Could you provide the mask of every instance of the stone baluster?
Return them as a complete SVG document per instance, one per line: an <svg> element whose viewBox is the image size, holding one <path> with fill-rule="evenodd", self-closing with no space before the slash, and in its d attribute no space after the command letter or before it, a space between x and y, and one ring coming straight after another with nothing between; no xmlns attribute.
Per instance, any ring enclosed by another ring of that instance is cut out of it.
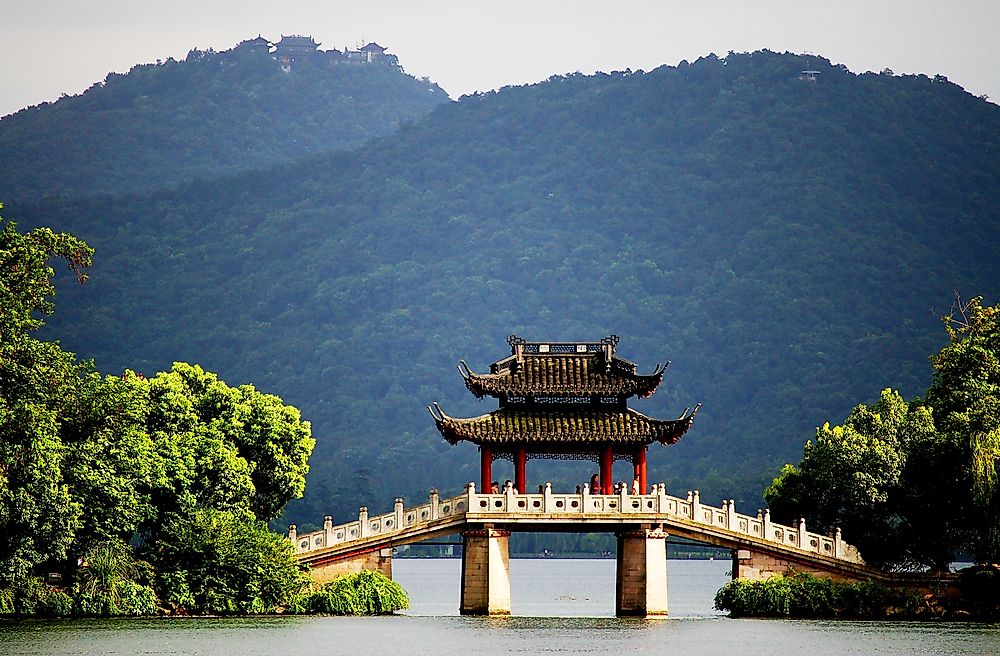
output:
<svg viewBox="0 0 1000 656"><path fill-rule="evenodd" d="M505 496L505 505L504 512L512 512L516 510L515 493L514 488L512 483L506 483L503 491Z"/></svg>
<svg viewBox="0 0 1000 656"><path fill-rule="evenodd" d="M581 508L583 513L590 512L591 508L590 507L592 502L590 498L591 494L591 491L589 487L589 483L584 483L581 489Z"/></svg>
<svg viewBox="0 0 1000 656"><path fill-rule="evenodd" d="M837 527L834 533L834 558L843 558L843 553L842 540L841 529Z"/></svg>
<svg viewBox="0 0 1000 656"><path fill-rule="evenodd" d="M333 523L332 516L328 515L324 517L324 522L323 526L324 534L325 546L330 546L333 542Z"/></svg>
<svg viewBox="0 0 1000 656"><path fill-rule="evenodd" d="M477 495L475 483L470 481L466 486L467 502L466 500L467 511L472 511L475 509L479 509L479 505L475 495ZM483 490L482 494L489 494L491 489L487 488Z"/></svg>
<svg viewBox="0 0 1000 656"><path fill-rule="evenodd" d="M393 509L395 518L395 528L398 530L403 527L404 519L404 500L401 496L394 499L394 505Z"/></svg>
<svg viewBox="0 0 1000 656"><path fill-rule="evenodd" d="M665 484L661 482L655 486L655 490L654 491L657 496L657 512L666 514L668 507L666 488Z"/></svg>
<svg viewBox="0 0 1000 656"><path fill-rule="evenodd" d="M436 520L439 516L439 494L436 489L432 489L429 496L430 508L430 516L431 520Z"/></svg>
<svg viewBox="0 0 1000 656"><path fill-rule="evenodd" d="M365 505L359 508L359 537L363 538L368 536L369 532L368 517L368 509Z"/></svg>
<svg viewBox="0 0 1000 656"><path fill-rule="evenodd" d="M546 513L551 513L556 511L555 505L552 493L552 486L551 482L546 482L543 491L543 511Z"/></svg>
<svg viewBox="0 0 1000 656"><path fill-rule="evenodd" d="M763 523L764 539L770 541L774 540L769 508L765 508L763 514Z"/></svg>
<svg viewBox="0 0 1000 656"><path fill-rule="evenodd" d="M618 512L621 513L626 512L627 503L628 501L627 497L628 497L630 491L627 485L623 481L619 486L618 490L619 500L619 504Z"/></svg>
<svg viewBox="0 0 1000 656"><path fill-rule="evenodd" d="M702 505L700 501L700 491L695 489L691 495L692 515L692 519L697 522L704 523L704 520L702 510Z"/></svg>
<svg viewBox="0 0 1000 656"><path fill-rule="evenodd" d="M738 527L737 514L735 508L735 503L734 499L730 499L728 504L727 521L727 528L732 531L737 531Z"/></svg>
<svg viewBox="0 0 1000 656"><path fill-rule="evenodd" d="M798 530L797 546L801 549L808 549L808 541L805 518L803 517L799 519Z"/></svg>
<svg viewBox="0 0 1000 656"><path fill-rule="evenodd" d="M297 553L299 550L297 542L297 528L295 524L290 524L288 532L288 538L294 546Z"/></svg>

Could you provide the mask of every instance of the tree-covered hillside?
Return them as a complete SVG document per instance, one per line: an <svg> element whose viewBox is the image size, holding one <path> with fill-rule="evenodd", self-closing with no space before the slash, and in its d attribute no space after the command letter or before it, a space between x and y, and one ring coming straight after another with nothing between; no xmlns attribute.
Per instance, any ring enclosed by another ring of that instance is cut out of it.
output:
<svg viewBox="0 0 1000 656"><path fill-rule="evenodd" d="M935 314L947 311L954 288L994 300L1000 279L1000 109L941 79L853 73L815 58L807 66L822 71L815 82L798 79L806 58L759 51L637 73L559 76L539 84L468 97L355 152L325 155L274 170L196 184L142 198L12 207L9 213L23 224L48 223L86 239L98 251L89 288L64 293L50 333L112 373L127 366L157 372L178 359L200 361L228 379L250 380L279 394L312 422L317 443L306 495L293 518L316 522L329 512L342 521L363 501L375 509L389 507L393 496L420 497L432 486L451 493L478 476L478 458L471 446L448 447L423 407L436 399L451 416L479 414L496 406L468 395L454 366L463 357L478 371L507 353L506 335L567 341L621 335L620 353L648 370L665 358L673 361L657 394L632 406L650 415L671 418L696 401L704 404L692 429L677 446L651 451L650 481L665 480L672 493L700 486L705 500L734 497L745 511L759 506L759 493L783 462L796 461L813 429L890 385L909 396L928 387L928 356L947 339ZM532 485L549 478L566 487L588 479L594 465L548 466L531 461L527 472Z"/></svg>
<svg viewBox="0 0 1000 656"><path fill-rule="evenodd" d="M416 119L449 98L436 84L416 79L389 65L332 65L321 55L295 63L287 73L266 53L237 48L226 52L192 51L186 60L134 66L127 74L112 73L80 95L29 108L0 119L0 198L7 200L55 195L126 194L247 170L259 169L318 153L357 146L372 137L389 134L401 124Z"/></svg>

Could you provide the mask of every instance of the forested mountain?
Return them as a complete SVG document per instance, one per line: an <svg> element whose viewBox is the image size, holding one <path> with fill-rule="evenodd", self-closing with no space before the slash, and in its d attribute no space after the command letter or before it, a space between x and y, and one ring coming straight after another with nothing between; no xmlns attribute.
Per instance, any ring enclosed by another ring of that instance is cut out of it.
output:
<svg viewBox="0 0 1000 656"><path fill-rule="evenodd" d="M955 289L994 302L1000 276L1000 109L940 78L854 73L823 60L764 51L662 67L647 73L574 75L462 99L353 152L324 155L281 167L138 197L10 206L8 218L74 232L97 249L89 285L62 292L48 333L105 370L163 371L174 359L198 362L232 381L252 381L301 409L317 440L307 492L292 518L316 522L328 513L343 521L364 501L377 512L399 494L412 500L433 486L448 494L478 476L478 457L471 445L448 447L423 407L435 400L452 416L480 414L496 406L469 395L453 365L462 357L478 371L507 353L506 335L567 341L621 335L620 353L647 370L666 358L673 361L657 394L632 406L647 414L670 418L699 400L704 404L691 431L676 446L651 450L650 481L664 480L673 494L697 485L708 502L735 496L738 508L753 511L763 487L783 462L797 461L814 428L893 385L909 396L928 387L928 358L947 338L936 314L947 311ZM552 478L559 488L586 480L594 466L572 462L559 467L530 462L529 484ZM805 67L821 71L815 81L799 79Z"/></svg>
<svg viewBox="0 0 1000 656"><path fill-rule="evenodd" d="M311 58L302 58L286 71L265 52L238 47L224 52L193 50L185 60L135 66L126 74L113 73L81 94L23 110L0 119L0 199L35 198L43 195L126 194L247 170L260 169L313 154L356 146L373 137L387 134L449 99L444 91L431 82L416 79L389 65L333 65L320 52Z"/></svg>

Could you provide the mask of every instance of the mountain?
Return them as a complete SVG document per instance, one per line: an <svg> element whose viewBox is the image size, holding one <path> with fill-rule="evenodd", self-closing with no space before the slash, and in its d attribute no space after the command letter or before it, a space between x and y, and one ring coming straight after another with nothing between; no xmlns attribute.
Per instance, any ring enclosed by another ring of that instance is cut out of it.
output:
<svg viewBox="0 0 1000 656"><path fill-rule="evenodd" d="M244 46L221 52L192 50L185 60L135 66L126 74L111 74L81 94L23 110L0 119L0 199L33 198L49 195L127 194L266 167L318 153L355 147L375 136L386 135L449 99L444 91L430 81L414 79L392 64L334 64L320 51L284 67L266 52Z"/></svg>
<svg viewBox="0 0 1000 656"><path fill-rule="evenodd" d="M478 457L470 445L447 446L423 407L435 400L452 416L472 416L496 407L470 396L453 366L462 358L479 371L508 352L505 339L511 332L532 340L594 340L612 333L622 336L618 351L647 371L664 358L673 361L657 394L632 406L649 415L671 418L696 401L704 403L692 429L677 445L650 451L650 481L664 480L672 494L699 486L706 501L733 497L744 511L758 506L762 487L784 462L797 461L815 426L842 419L857 402L874 401L884 386L917 395L930 383L927 357L947 339L939 320L957 290L995 302L1000 276L1000 110L942 78L853 73L828 61L763 51L661 67L649 72L574 75L464 98L361 148L143 196L17 205L4 212L13 219L72 231L97 249L95 270L86 288L63 286L50 333L109 372L133 367L149 374L179 360L198 362L234 382L250 381L299 407L318 439L305 499L290 512L300 523L331 514L343 521L362 501L378 512L400 494L415 502L432 486L450 494L478 476ZM551 478L563 489L588 479L594 463L531 463L529 485ZM820 71L814 80L800 78L806 67Z"/></svg>

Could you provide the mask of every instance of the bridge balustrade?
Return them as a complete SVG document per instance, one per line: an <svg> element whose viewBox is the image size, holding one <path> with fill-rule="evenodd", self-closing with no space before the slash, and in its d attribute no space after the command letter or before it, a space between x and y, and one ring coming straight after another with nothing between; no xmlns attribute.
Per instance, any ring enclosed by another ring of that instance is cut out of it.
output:
<svg viewBox="0 0 1000 656"><path fill-rule="evenodd" d="M587 515L620 515L624 514L661 515L729 531L755 539L857 563L863 562L855 548L841 540L839 528L832 537L808 532L803 519L796 528L772 523L767 509L752 516L736 513L734 500L724 500L720 508L701 504L699 491L688 492L686 499L667 495L664 484L654 485L650 495L631 495L623 487L614 495L591 494L586 485L580 494L554 494L547 483L540 494L517 494L510 488L499 494L477 494L474 483L470 483L465 494L442 500L432 491L427 504L405 509L402 498L397 498L392 512L368 518L367 507L360 510L358 520L335 526L327 516L323 530L297 536L293 525L288 533L299 554L380 536L390 537L403 532L412 533L426 526L430 528L442 521L462 519L471 513L480 519L496 514L498 521L514 521L535 516L558 521L560 517L586 519Z"/></svg>

